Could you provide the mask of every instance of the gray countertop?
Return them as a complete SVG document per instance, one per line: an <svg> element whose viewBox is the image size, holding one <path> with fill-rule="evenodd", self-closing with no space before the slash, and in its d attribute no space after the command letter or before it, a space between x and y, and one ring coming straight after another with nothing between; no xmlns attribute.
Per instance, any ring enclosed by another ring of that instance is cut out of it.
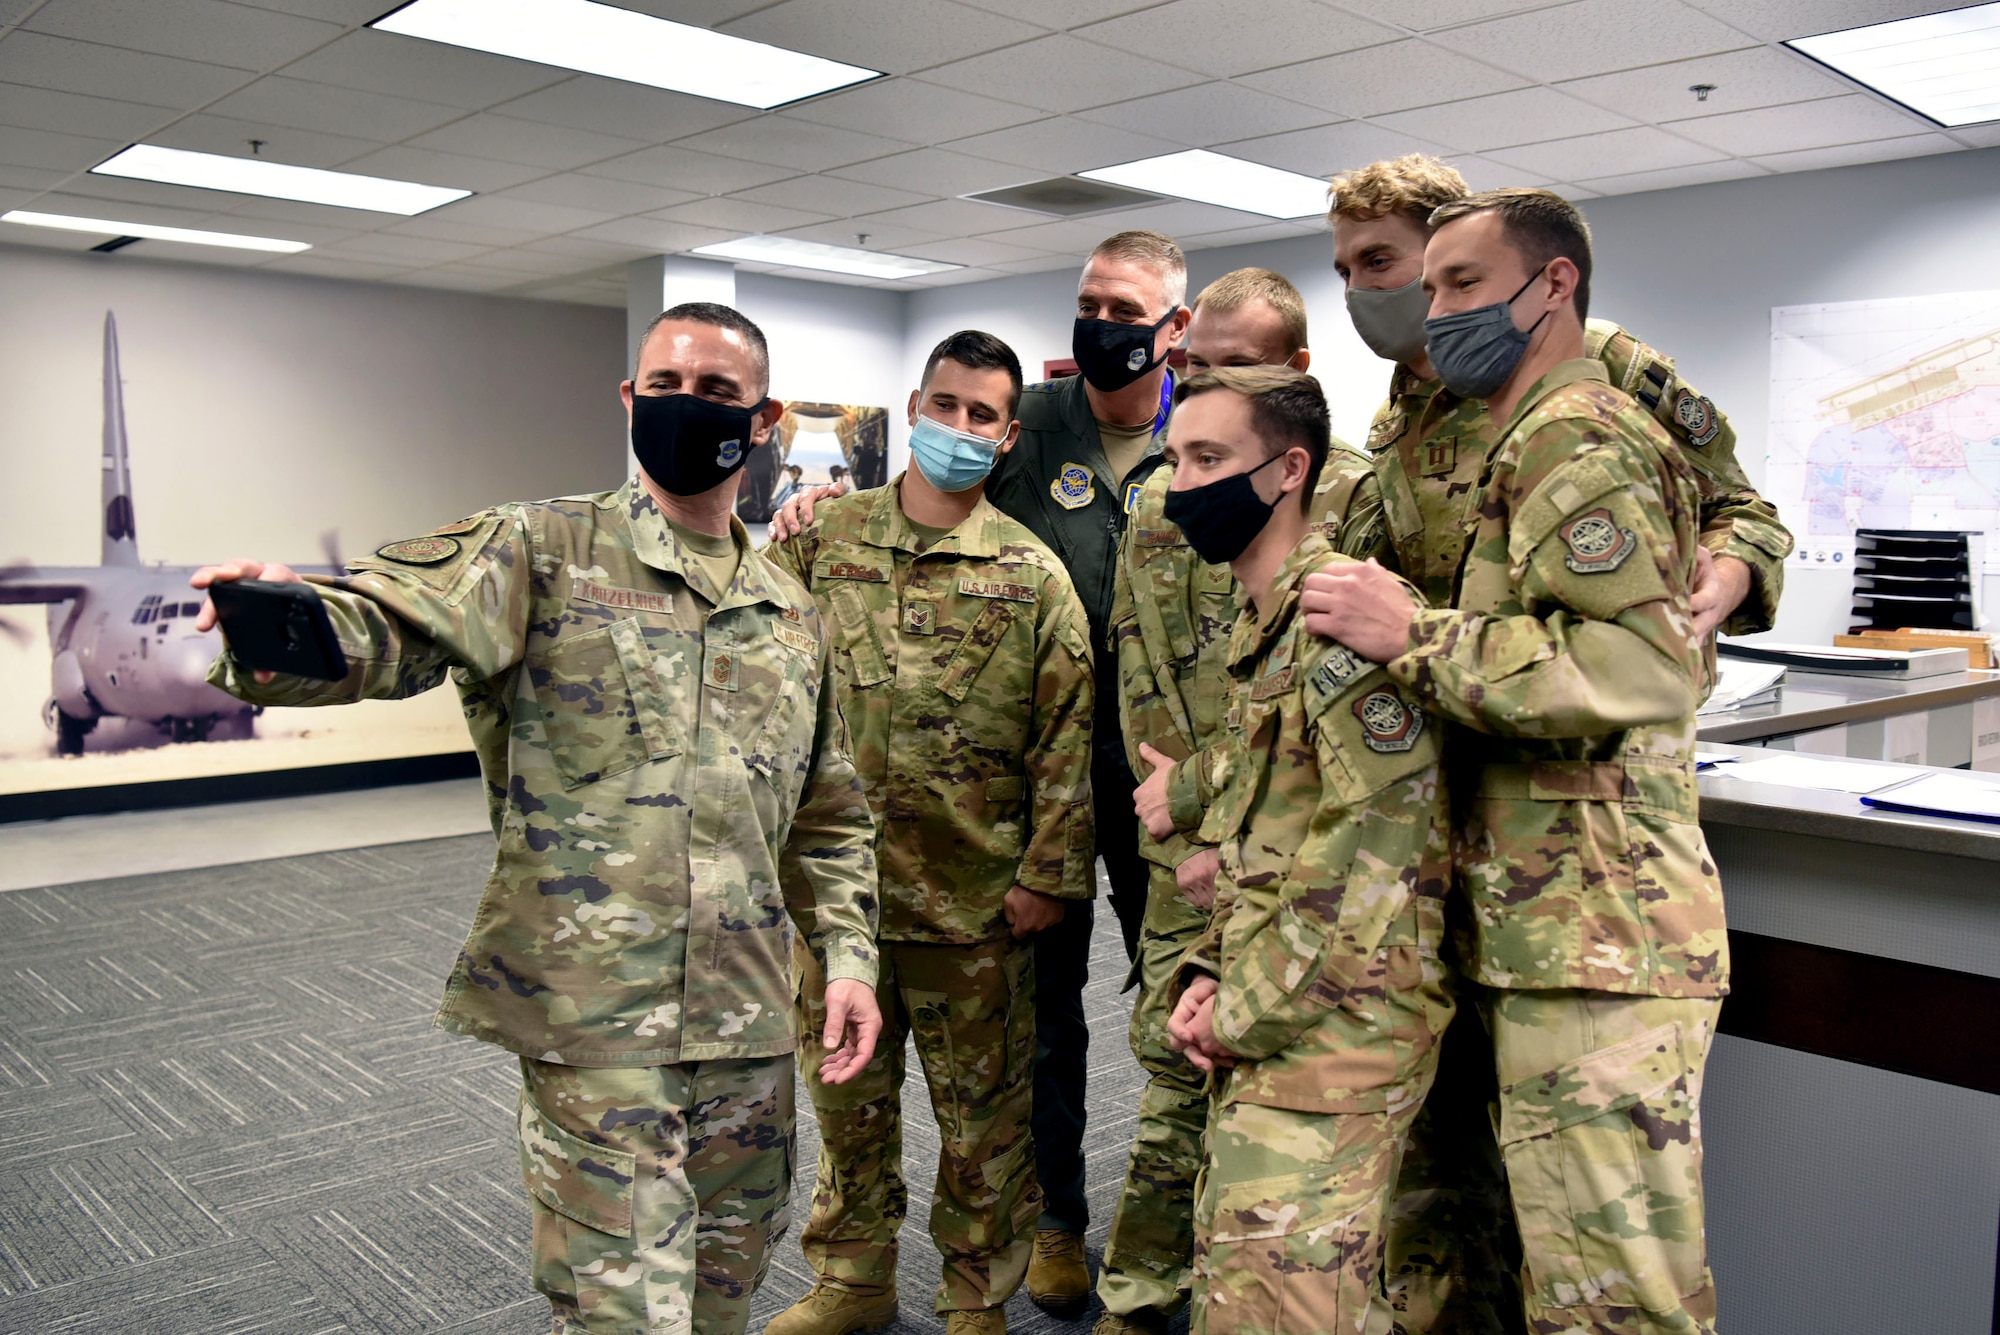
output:
<svg viewBox="0 0 2000 1335"><path fill-rule="evenodd" d="M1864 805L1858 794L1783 786L1733 777L1727 768L1699 775L1700 813L1704 825L1728 825L2000 863L2000 824L1886 811ZM1929 767L1842 758L1839 763L1876 766L1884 771L1884 785L1927 772ZM1702 755L1718 752L1756 757L1768 754L1759 748L1702 743Z"/></svg>
<svg viewBox="0 0 2000 1335"><path fill-rule="evenodd" d="M1697 735L1703 742L1740 742L1782 737L1843 724L1856 723L1940 708L2000 694L2000 672L1979 670L1908 680L1878 680L1865 677L1807 673L1792 668L1783 680L1778 700L1725 713L1698 716Z"/></svg>

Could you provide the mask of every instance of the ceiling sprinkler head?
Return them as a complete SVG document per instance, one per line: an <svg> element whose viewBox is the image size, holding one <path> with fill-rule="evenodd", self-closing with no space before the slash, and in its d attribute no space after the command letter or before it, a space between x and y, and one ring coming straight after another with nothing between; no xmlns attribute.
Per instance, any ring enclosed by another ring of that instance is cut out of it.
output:
<svg viewBox="0 0 2000 1335"><path fill-rule="evenodd" d="M1706 102L1712 92L1716 91L1717 85L1706 83L1698 83L1689 86L1689 91L1695 94L1698 102Z"/></svg>
<svg viewBox="0 0 2000 1335"><path fill-rule="evenodd" d="M855 234L856 244L865 247L872 234L864 232L859 232Z"/></svg>

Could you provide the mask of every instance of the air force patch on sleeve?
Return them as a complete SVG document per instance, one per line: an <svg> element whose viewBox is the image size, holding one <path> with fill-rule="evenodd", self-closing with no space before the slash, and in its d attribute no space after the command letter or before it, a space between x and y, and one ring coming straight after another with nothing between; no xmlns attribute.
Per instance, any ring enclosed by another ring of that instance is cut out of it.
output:
<svg viewBox="0 0 2000 1335"><path fill-rule="evenodd" d="M1632 530L1619 527L1609 509L1598 508L1569 520L1557 530L1566 546L1565 563L1571 571L1581 574L1609 573L1618 569L1637 547L1637 536Z"/></svg>
<svg viewBox="0 0 2000 1335"><path fill-rule="evenodd" d="M1687 433L1689 443L1698 449L1706 448L1719 434L1721 423L1720 415L1710 400L1683 386L1677 393L1673 406L1673 417Z"/></svg>
<svg viewBox="0 0 2000 1335"><path fill-rule="evenodd" d="M380 558L408 565L425 566L440 564L456 556L461 549L461 545L455 538L448 536L426 536L387 544L377 549L376 555Z"/></svg>
<svg viewBox="0 0 2000 1335"><path fill-rule="evenodd" d="M1394 690L1380 689L1368 693L1353 704L1353 711L1363 728L1365 742L1372 750L1382 753L1397 753L1411 750L1424 731L1424 714L1419 710L1411 709Z"/></svg>
<svg viewBox="0 0 2000 1335"><path fill-rule="evenodd" d="M1074 463L1065 463L1050 484L1051 494L1057 503L1067 509L1083 508L1094 500L1094 474L1082 465Z"/></svg>

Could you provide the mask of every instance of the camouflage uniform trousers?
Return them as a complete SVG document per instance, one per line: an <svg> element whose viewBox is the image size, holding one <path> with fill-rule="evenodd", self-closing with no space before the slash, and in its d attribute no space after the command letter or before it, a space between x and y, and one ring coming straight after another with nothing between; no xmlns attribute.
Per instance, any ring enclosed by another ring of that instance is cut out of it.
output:
<svg viewBox="0 0 2000 1335"><path fill-rule="evenodd" d="M1032 1227L1042 1208L1031 1131L1035 1010L1032 947L1005 938L967 945L882 941L877 996L884 1019L884 1030L868 1068L844 1085L824 1085L810 1061L804 1075L822 1138L811 1216L800 1237L805 1257L819 1277L856 1293L877 1294L892 1288L908 1194L902 1175L901 1095L906 1037L913 1035L942 1136L929 1231L944 1261L935 1311L979 1310L1003 1305L1025 1277L1032 1247ZM801 1008L809 1050L815 1050L824 1017L824 981L810 955L800 950Z"/></svg>
<svg viewBox="0 0 2000 1335"><path fill-rule="evenodd" d="M1171 871L1154 865L1149 904L1134 968L1139 987L1129 1032L1131 1051L1149 1078L1140 1100L1138 1126L1100 1268L1097 1292L1107 1311L1123 1315L1149 1308L1171 1315L1185 1303L1192 1280L1195 1184L1204 1158L1203 1139L1209 1116L1208 1077L1169 1045L1167 1023L1172 1011L1169 992L1185 952L1205 931L1208 914L1185 901Z"/></svg>
<svg viewBox="0 0 2000 1335"><path fill-rule="evenodd" d="M520 1150L533 1210L534 1285L551 1301L554 1335L740 1335L748 1325L751 1295L764 1276L773 1247L788 1226L794 1127L794 1055L627 1068L584 1068L522 1059L524 1090L520 1107Z"/></svg>
<svg viewBox="0 0 2000 1335"><path fill-rule="evenodd" d="M1720 1004L1719 1000L1639 997L1584 990L1516 991L1462 985L1484 1023L1473 1032L1448 1034L1447 1068L1484 1055L1494 1059L1497 1080L1480 1093L1477 1074L1460 1066L1455 1092L1442 1076L1429 1110L1437 1113L1429 1152L1420 1138L1401 1172L1386 1280L1397 1335L1529 1330L1538 1335L1690 1335L1714 1331L1716 1300L1705 1251L1698 1106L1703 1072ZM1510 1288L1521 1293L1521 1316L1505 1311L1497 1300ZM1521 1277L1510 1284L1499 1268L1519 1259ZM1435 1152L1460 1136L1451 1153Z"/></svg>

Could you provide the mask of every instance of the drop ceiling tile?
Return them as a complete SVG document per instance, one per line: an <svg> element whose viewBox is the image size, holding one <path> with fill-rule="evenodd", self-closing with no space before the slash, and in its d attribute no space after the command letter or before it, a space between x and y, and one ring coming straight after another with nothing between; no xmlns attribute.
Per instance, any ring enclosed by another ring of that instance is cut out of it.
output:
<svg viewBox="0 0 2000 1335"><path fill-rule="evenodd" d="M784 113L784 117L894 138L954 139L1041 119L1045 113L1021 105L900 77L870 84L861 88L816 99Z"/></svg>
<svg viewBox="0 0 2000 1335"><path fill-rule="evenodd" d="M901 252L914 257L970 266L988 266L1007 261L1047 258L1047 253L1028 247L1013 244L1000 237L971 237L924 242L907 247Z"/></svg>
<svg viewBox="0 0 2000 1335"><path fill-rule="evenodd" d="M1677 167L1718 160L1727 155L1651 127L1640 127L1497 151L1487 156L1506 165L1517 166L1559 181L1575 182L1600 177Z"/></svg>
<svg viewBox="0 0 2000 1335"><path fill-rule="evenodd" d="M5 225L0 240L8 245L79 252L87 252L104 239L96 234L71 232L19 225Z"/></svg>
<svg viewBox="0 0 2000 1335"><path fill-rule="evenodd" d="M1630 119L1544 87L1535 87L1377 117L1378 125L1474 152L1632 126Z"/></svg>
<svg viewBox="0 0 2000 1335"><path fill-rule="evenodd" d="M101 97L88 97L56 90L15 84L0 84L0 125L133 142L143 139L148 132L174 117L175 113L166 109Z"/></svg>
<svg viewBox="0 0 2000 1335"><path fill-rule="evenodd" d="M554 169L571 169L644 148L643 141L571 127L521 120L488 112L473 115L411 140L411 146Z"/></svg>
<svg viewBox="0 0 2000 1335"><path fill-rule="evenodd" d="M731 197L704 199L648 215L672 222L731 229L740 233L764 233L828 220L830 216L826 211L809 211Z"/></svg>
<svg viewBox="0 0 2000 1335"><path fill-rule="evenodd" d="M1282 97L1347 116L1370 116L1519 88L1530 81L1458 54L1415 39L1287 66L1243 77L1241 82Z"/></svg>
<svg viewBox="0 0 2000 1335"><path fill-rule="evenodd" d="M1333 118L1331 114L1229 82L1213 82L1081 112L1079 118L1169 139L1188 147L1202 147L1250 137L1280 133L1321 124Z"/></svg>
<svg viewBox="0 0 2000 1335"><path fill-rule="evenodd" d="M1441 45L1542 82L1552 82L1756 45L1746 35L1678 0L1582 0L1559 8L1498 19L1436 34L1432 39Z"/></svg>
<svg viewBox="0 0 2000 1335"><path fill-rule="evenodd" d="M485 108L572 77L568 71L372 29L361 29L342 38L284 69L286 76L473 109Z"/></svg>
<svg viewBox="0 0 2000 1335"><path fill-rule="evenodd" d="M1581 202L1593 198L1599 197L1599 193L1586 187L1576 185L1572 183L1562 185L1557 188L1559 194L1572 202Z"/></svg>
<svg viewBox="0 0 2000 1335"><path fill-rule="evenodd" d="M1650 123L1724 114L1761 107L1833 96L1849 91L1853 87L1802 56L1770 47L1757 47L1568 82L1559 86L1563 92ZM1705 102L1698 100L1690 87L1705 83L1715 86Z"/></svg>
<svg viewBox="0 0 2000 1335"><path fill-rule="evenodd" d="M998 278L1009 276L1001 271L978 267L966 267L935 273L918 275L898 281L901 285L914 288L932 288L953 286L976 282L988 281Z"/></svg>
<svg viewBox="0 0 2000 1335"><path fill-rule="evenodd" d="M1308 234L1295 224L1285 223L1268 223L1202 234L1192 234L1178 238L1184 249L1190 252L1289 239Z"/></svg>
<svg viewBox="0 0 2000 1335"><path fill-rule="evenodd" d="M1016 18L1050 30L1061 31L1148 7L1152 0L963 0L970 6Z"/></svg>
<svg viewBox="0 0 2000 1335"><path fill-rule="evenodd" d="M1092 241L1084 243L1081 249L1066 246L1063 254L1051 254L1047 257L998 262L984 266L1008 274L1015 275L1056 270L1069 270L1080 274L1082 265L1081 257L1096 243Z"/></svg>
<svg viewBox="0 0 2000 1335"><path fill-rule="evenodd" d="M1989 147L2000 146L2000 122L1960 127L1950 132L1953 138L1976 147Z"/></svg>
<svg viewBox="0 0 2000 1335"><path fill-rule="evenodd" d="M398 277L397 284L464 292L494 293L519 284L522 275L498 271L484 270L469 266L442 266L412 271Z"/></svg>
<svg viewBox="0 0 2000 1335"><path fill-rule="evenodd" d="M342 170L406 181L485 192L508 188L549 174L545 168L399 145L388 147L341 164Z"/></svg>
<svg viewBox="0 0 2000 1335"><path fill-rule="evenodd" d="M625 263L637 258L642 258L648 253L644 247L605 241L600 239L567 236L556 236L533 242L514 248L516 252L572 257L589 262L596 267Z"/></svg>
<svg viewBox="0 0 2000 1335"><path fill-rule="evenodd" d="M720 194L782 179L796 174L792 168L750 162L663 145L591 165L584 174L641 183L701 194Z"/></svg>
<svg viewBox="0 0 2000 1335"><path fill-rule="evenodd" d="M211 0L51 0L23 22L27 29L51 35L248 70L268 70L305 54L341 35L341 25Z"/></svg>
<svg viewBox="0 0 2000 1335"><path fill-rule="evenodd" d="M1765 40L1780 41L1965 7L1967 0L1692 0L1697 8Z"/></svg>
<svg viewBox="0 0 2000 1335"><path fill-rule="evenodd" d="M307 130L390 143L427 131L464 115L464 109L276 76L265 76L205 109L213 113L271 126Z"/></svg>
<svg viewBox="0 0 2000 1335"><path fill-rule="evenodd" d="M192 228L215 227L219 219L212 209L203 207L177 207L148 202L104 200L65 189L41 194L35 206L37 211L117 221ZM245 230L240 227L221 225L220 230ZM292 239L314 242L320 239L300 236ZM343 236L345 233L333 232L328 236Z"/></svg>
<svg viewBox="0 0 2000 1335"><path fill-rule="evenodd" d="M994 238L1000 241L1054 254L1080 271L1085 257L1102 240L1123 230L1152 228L1151 208L1106 213L1087 217L1052 221L997 234ZM1011 261L989 267L1008 267Z"/></svg>
<svg viewBox="0 0 2000 1335"><path fill-rule="evenodd" d="M380 142L296 129L274 128L255 122L208 114L198 114L187 117L147 137L150 144L233 157L253 157L250 140L263 140L262 148L254 154L267 160L294 165L330 169L383 147Z"/></svg>
<svg viewBox="0 0 2000 1335"><path fill-rule="evenodd" d="M1052 119L948 143L947 148L1052 174L1067 174L1177 151L1181 146L1170 140L1070 118Z"/></svg>
<svg viewBox="0 0 2000 1335"><path fill-rule="evenodd" d="M62 182L65 193L100 201L113 205L125 203L147 204L194 213L206 213L230 209L245 197L227 193L102 175L80 174Z"/></svg>
<svg viewBox="0 0 2000 1335"><path fill-rule="evenodd" d="M93 166L125 146L120 140L91 138L32 129L0 126L0 162L19 167L36 167L62 171L80 171Z"/></svg>
<svg viewBox="0 0 2000 1335"><path fill-rule="evenodd" d="M596 76L580 75L498 105L491 110L510 117L612 134L652 143L669 141L753 117L758 113L746 107Z"/></svg>
<svg viewBox="0 0 2000 1335"><path fill-rule="evenodd" d="M786 0L720 26L720 31L789 49L896 74L936 65L1042 36L1042 28L995 13L941 0Z"/></svg>
<svg viewBox="0 0 2000 1335"><path fill-rule="evenodd" d="M1929 133L1864 143L1841 145L1760 156L1752 160L1777 172L1805 171L1930 155L1958 150L1959 146L1952 138L1940 133Z"/></svg>
<svg viewBox="0 0 2000 1335"><path fill-rule="evenodd" d="M1453 167L1458 170L1473 190L1545 186L1551 184L1550 179L1516 167L1512 167L1474 155L1452 155L1444 159Z"/></svg>
<svg viewBox="0 0 2000 1335"><path fill-rule="evenodd" d="M912 138L896 140L774 115L760 117L681 140L677 147L805 171L821 171L902 151L912 146ZM922 126L911 126L910 136L923 136Z"/></svg>
<svg viewBox="0 0 2000 1335"><path fill-rule="evenodd" d="M509 227L546 234L564 232L608 221L613 215L601 211L542 203L495 194L475 196L446 206L438 212L455 220Z"/></svg>
<svg viewBox="0 0 2000 1335"><path fill-rule="evenodd" d="M1754 164L1736 159L1728 159L1719 162L1591 179L1576 183L1606 196L1676 188L1767 175Z"/></svg>
<svg viewBox="0 0 2000 1335"><path fill-rule="evenodd" d="M1859 93L1807 102L1789 104L1672 123L1666 128L1736 156L1762 156L1912 135L1931 128L1922 118Z"/></svg>
<svg viewBox="0 0 2000 1335"><path fill-rule="evenodd" d="M385 12L382 0L236 0L237 3L264 10L313 18L348 26L369 22L379 17Z"/></svg>
<svg viewBox="0 0 2000 1335"><path fill-rule="evenodd" d="M1413 152L1440 154L1448 151L1444 146L1367 122L1350 121L1291 133L1236 142L1218 147L1216 151L1323 179L1379 160Z"/></svg>
<svg viewBox="0 0 2000 1335"><path fill-rule="evenodd" d="M1416 32L1426 32L1530 10L1551 8L1550 0L1339 0L1341 7Z"/></svg>
<svg viewBox="0 0 2000 1335"><path fill-rule="evenodd" d="M944 239L938 233L879 223L870 218L837 220L784 229L782 235L801 240L839 246L908 255L910 246Z"/></svg>
<svg viewBox="0 0 2000 1335"><path fill-rule="evenodd" d="M1063 113L1115 102L1202 82L1198 74L1063 35L1051 36L929 70L922 75L924 81Z"/></svg>
<svg viewBox="0 0 2000 1335"><path fill-rule="evenodd" d="M694 26L715 27L770 4L772 0L617 0L619 7Z"/></svg>
<svg viewBox="0 0 2000 1335"><path fill-rule="evenodd" d="M486 251L476 258L449 267L464 271L479 271L494 275L505 275L508 285L518 284L527 279L569 275L592 264L591 260L570 255L561 255L512 249Z"/></svg>
<svg viewBox="0 0 2000 1335"><path fill-rule="evenodd" d="M739 192L730 198L803 209L837 217L876 212L927 202L927 195L828 176L802 176Z"/></svg>
<svg viewBox="0 0 2000 1335"><path fill-rule="evenodd" d="M946 196L956 196L1016 184L1032 173L1030 169L937 148L926 148L842 167L827 174L903 189Z"/></svg>
<svg viewBox="0 0 2000 1335"><path fill-rule="evenodd" d="M430 266L471 259L487 252L490 248L462 242L454 242L380 232L362 234L319 250L327 257L357 259L374 262L400 262L406 266Z"/></svg>
<svg viewBox="0 0 2000 1335"><path fill-rule="evenodd" d="M857 224L874 223L891 227L905 227L943 237L966 237L1049 221L1053 216L973 200L949 199L885 211L855 220Z"/></svg>
<svg viewBox="0 0 2000 1335"><path fill-rule="evenodd" d="M247 196L236 196L213 191L213 197L229 202L216 210L233 221L262 220L274 225L302 224L328 228L342 228L356 232L375 230L398 220L396 216L365 210L338 208L303 202ZM260 229L247 226L239 230L255 231Z"/></svg>
<svg viewBox="0 0 2000 1335"><path fill-rule="evenodd" d="M1188 200L1170 200L1164 203L1144 208L1143 212L1146 222L1134 224L1177 238L1183 235L1193 235L1265 224L1272 220L1267 216ZM1012 240L1012 235L1003 235L1001 239Z"/></svg>
<svg viewBox="0 0 2000 1335"><path fill-rule="evenodd" d="M34 191L52 189L69 177L71 173L40 168L31 168L0 164L0 188Z"/></svg>
<svg viewBox="0 0 2000 1335"><path fill-rule="evenodd" d="M386 263L349 259L322 258L313 252L305 252L258 265L262 270L308 276L363 281L380 281L406 272L412 267L406 264Z"/></svg>
<svg viewBox="0 0 2000 1335"><path fill-rule="evenodd" d="M1076 36L1148 58L1226 78L1266 68L1389 42L1403 35L1399 30L1335 11L1312 0L1258 0L1254 21L1248 21L1242 0L1174 0L1170 3L1074 30Z"/></svg>
<svg viewBox="0 0 2000 1335"><path fill-rule="evenodd" d="M674 253L691 250L695 247L733 238L741 234L732 229L701 227L648 218L624 218L573 232L574 237L639 247L651 254Z"/></svg>
<svg viewBox="0 0 2000 1335"><path fill-rule="evenodd" d="M206 103L244 84L251 76L243 70L80 42L17 29L0 38L0 81L22 84L187 110Z"/></svg>
<svg viewBox="0 0 2000 1335"><path fill-rule="evenodd" d="M499 193L503 197L587 209L615 216L649 212L692 201L703 196L694 192L670 189L578 173L552 175Z"/></svg>
<svg viewBox="0 0 2000 1335"><path fill-rule="evenodd" d="M535 239L539 233L523 229L492 226L424 215L390 224L380 230L386 234L399 234L459 241L490 247L515 245Z"/></svg>

